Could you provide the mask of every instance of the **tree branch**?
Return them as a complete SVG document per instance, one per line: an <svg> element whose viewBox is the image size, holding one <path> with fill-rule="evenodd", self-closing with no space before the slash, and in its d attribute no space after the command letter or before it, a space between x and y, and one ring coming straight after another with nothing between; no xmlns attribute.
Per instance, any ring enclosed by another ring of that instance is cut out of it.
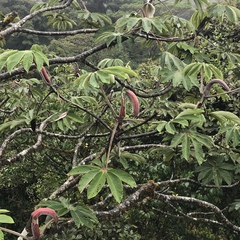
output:
<svg viewBox="0 0 240 240"><path fill-rule="evenodd" d="M69 31L41 31L29 29L24 28L20 28L16 31L18 32L30 34L40 35L49 36L63 36L67 35L68 36L72 35L83 34L95 33L99 30L97 29L81 29Z"/></svg>
<svg viewBox="0 0 240 240"><path fill-rule="evenodd" d="M61 4L56 6L43 8L36 11L26 16L19 21L8 28L0 32L0 36L5 37L15 32L19 32L18 31L21 27L22 26L28 21L32 19L36 16L44 12L58 10L63 9L71 5L71 4L73 0L68 0L64 2L66 3Z"/></svg>
<svg viewBox="0 0 240 240"><path fill-rule="evenodd" d="M17 154L13 157L6 159L7 160L2 159L1 161L1 165L5 165L13 163L20 160L21 159L30 152L34 150L37 150L42 144L42 134L40 133L39 132L37 140L35 144ZM41 123L40 128L39 126L40 131L44 131L43 130L46 126L48 122L52 116L53 115L51 115Z"/></svg>

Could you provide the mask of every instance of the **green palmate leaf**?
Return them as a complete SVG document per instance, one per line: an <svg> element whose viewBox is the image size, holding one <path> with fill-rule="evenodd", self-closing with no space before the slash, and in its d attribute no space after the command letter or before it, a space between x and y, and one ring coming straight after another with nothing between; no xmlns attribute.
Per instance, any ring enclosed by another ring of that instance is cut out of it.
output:
<svg viewBox="0 0 240 240"><path fill-rule="evenodd" d="M49 62L47 57L41 52L33 51L33 59L37 67L37 70L40 71L41 71L42 68L44 63L47 63L45 64L49 65Z"/></svg>
<svg viewBox="0 0 240 240"><path fill-rule="evenodd" d="M199 173L198 179L203 181L204 184L208 183L211 181L212 181L216 184L215 185L219 187L222 183L222 181L224 181L228 184L231 184L233 177L232 173L234 169L234 166L235 165L226 163L223 158L218 158L220 159L210 159L210 160L206 162L201 166L196 169L196 172L200 172Z"/></svg>
<svg viewBox="0 0 240 240"><path fill-rule="evenodd" d="M183 61L182 61L178 58L169 52L163 52L161 55L161 65L162 67L166 66L171 70L177 69L181 71L182 71L185 65Z"/></svg>
<svg viewBox="0 0 240 240"><path fill-rule="evenodd" d="M231 6L227 6L225 7L226 13L226 15L230 21L236 24L238 22L238 18L237 11L235 9L239 10L238 11L240 10Z"/></svg>
<svg viewBox="0 0 240 240"><path fill-rule="evenodd" d="M224 111L214 111L216 112L212 112L208 115L215 117L216 118L223 124L227 121L226 120L234 122L238 124L240 124L240 118L233 113L232 112Z"/></svg>
<svg viewBox="0 0 240 240"><path fill-rule="evenodd" d="M202 145L206 146L207 148L211 148L213 144L212 138L209 136L202 134L199 133L194 131L190 131L191 138L194 139Z"/></svg>
<svg viewBox="0 0 240 240"><path fill-rule="evenodd" d="M129 18L128 18L124 16L125 17L119 18L116 22L116 26L117 28L121 28L127 24L129 20Z"/></svg>
<svg viewBox="0 0 240 240"><path fill-rule="evenodd" d="M0 70L4 69L2 68L6 66L7 60L8 58L18 52L17 50L8 50L0 54Z"/></svg>
<svg viewBox="0 0 240 240"><path fill-rule="evenodd" d="M172 122L173 123L177 123L181 125L183 126L181 127L185 127L189 125L189 123L186 119L182 118L175 118L177 119L173 119Z"/></svg>
<svg viewBox="0 0 240 240"><path fill-rule="evenodd" d="M64 127L63 122L64 121L61 120L57 121L57 125L60 130L64 132L65 132L65 128Z"/></svg>
<svg viewBox="0 0 240 240"><path fill-rule="evenodd" d="M99 172L100 171L101 171L99 167L98 169L94 169L90 171L89 171L85 174L84 174L80 180L78 185L78 189L80 192L81 193L93 179Z"/></svg>
<svg viewBox="0 0 240 240"><path fill-rule="evenodd" d="M225 139L227 144L230 142L233 135L233 132L234 128L233 130L232 126L229 127L231 128L227 130L225 135ZM226 131L221 131L221 133L225 132Z"/></svg>
<svg viewBox="0 0 240 240"><path fill-rule="evenodd" d="M171 134L175 134L176 133L176 129L173 123L172 122L168 122L165 126L167 132Z"/></svg>
<svg viewBox="0 0 240 240"><path fill-rule="evenodd" d="M5 213L9 213L10 211L6 209L0 209L0 214Z"/></svg>
<svg viewBox="0 0 240 240"><path fill-rule="evenodd" d="M0 214L0 223L14 224L12 223L14 223L14 219L13 221L12 217L9 216L4 214Z"/></svg>
<svg viewBox="0 0 240 240"><path fill-rule="evenodd" d="M204 155L202 147L202 144L197 141L193 138L191 138L191 141L193 145L194 149L194 153L198 163L200 165L205 161L204 159Z"/></svg>
<svg viewBox="0 0 240 240"><path fill-rule="evenodd" d="M90 208L83 204L79 204L81 205L78 205L74 208L82 212L83 215L89 218L92 218L90 219L94 222L98 222L98 218L96 217L94 213Z"/></svg>
<svg viewBox="0 0 240 240"><path fill-rule="evenodd" d="M188 161L190 157L190 139L188 135L189 134L185 134L183 138L182 145L182 157Z"/></svg>
<svg viewBox="0 0 240 240"><path fill-rule="evenodd" d="M191 18L190 20L193 25L194 25L195 29L197 29L199 25L202 21L204 18L205 16L206 18L206 13L201 11L196 10L191 17Z"/></svg>
<svg viewBox="0 0 240 240"><path fill-rule="evenodd" d="M214 167L212 171L213 179L214 184L218 187L222 184L222 178L219 174L219 171L215 168Z"/></svg>
<svg viewBox="0 0 240 240"><path fill-rule="evenodd" d="M99 167L98 167L91 165L80 165L82 166L78 166L70 170L70 173L69 171L68 176L83 174L88 173L90 171L94 170L98 170L98 171L100 170Z"/></svg>
<svg viewBox="0 0 240 240"><path fill-rule="evenodd" d="M136 183L132 176L128 173L122 170L118 169L109 169L108 172L109 174L109 172L115 175L122 181L126 183L130 186L132 187L136 187Z"/></svg>
<svg viewBox="0 0 240 240"><path fill-rule="evenodd" d="M157 130L160 134L161 133L167 123L167 121L160 121L157 127Z"/></svg>
<svg viewBox="0 0 240 240"><path fill-rule="evenodd" d="M104 68L112 66L124 66L124 62L120 59L113 59L107 58L102 60L98 63L98 67L100 68ZM100 69L98 72L101 71Z"/></svg>
<svg viewBox="0 0 240 240"><path fill-rule="evenodd" d="M89 80L89 84L95 88L99 88L98 78L96 72L92 73L91 74Z"/></svg>
<svg viewBox="0 0 240 240"><path fill-rule="evenodd" d="M57 213L59 217L62 216L66 215L69 211L69 209L62 206L62 208L57 210Z"/></svg>
<svg viewBox="0 0 240 240"><path fill-rule="evenodd" d="M184 68L183 72L185 76L193 76L191 75L195 76L198 75L201 71L202 67L202 63L197 62L193 62L195 63L192 63L188 65Z"/></svg>
<svg viewBox="0 0 240 240"><path fill-rule="evenodd" d="M180 85L180 84L184 82L184 79L187 78L183 76L182 71L178 70L178 71L173 72L172 79L172 83L174 87L176 87ZM183 86L187 89L189 89L188 85L187 88L185 86L187 85L183 84L185 85Z"/></svg>
<svg viewBox="0 0 240 240"><path fill-rule="evenodd" d="M97 166L102 169L102 167L103 169L106 164L106 160L103 156L101 160L100 159L96 159L92 160L92 163L96 165Z"/></svg>
<svg viewBox="0 0 240 240"><path fill-rule="evenodd" d="M237 147L239 145L240 141L240 128L238 129L234 129L233 134L233 147Z"/></svg>
<svg viewBox="0 0 240 240"><path fill-rule="evenodd" d="M185 116L192 115L199 115L205 112L204 111L203 109L185 109L185 110L181 112L181 113L176 116L176 120L177 118L181 118Z"/></svg>
<svg viewBox="0 0 240 240"><path fill-rule="evenodd" d="M185 133L180 133L176 134L173 138L171 142L171 146L174 147L175 147L181 143L182 143L183 139L185 135Z"/></svg>
<svg viewBox="0 0 240 240"><path fill-rule="evenodd" d="M123 188L122 181L115 175L111 172L108 172L107 175L107 182L110 188L112 194L117 202L120 203L122 199L123 195Z"/></svg>
<svg viewBox="0 0 240 240"><path fill-rule="evenodd" d="M204 2L206 4L209 2L205 0L194 0L194 2L196 6L196 7L201 14L203 11L203 6Z"/></svg>
<svg viewBox="0 0 240 240"><path fill-rule="evenodd" d="M4 130L5 129L10 127L11 130L13 128L24 123L26 123L26 119L24 118L20 119L14 120L7 122L6 122L0 125L0 132Z"/></svg>
<svg viewBox="0 0 240 240"><path fill-rule="evenodd" d="M85 89L89 87L89 81L92 73L90 73L86 72L86 73L81 74L81 76L74 81L74 86L77 86L78 87L78 91L82 90L80 89Z"/></svg>
<svg viewBox="0 0 240 240"><path fill-rule="evenodd" d="M212 182L213 177L213 173L211 168L207 167L209 168L207 168L204 170L202 170L198 169L199 173L200 172L198 176L198 181L203 181L204 184L206 184L210 182L211 180Z"/></svg>
<svg viewBox="0 0 240 240"><path fill-rule="evenodd" d="M7 69L10 74L14 67L15 67L19 64L25 54L25 52L24 51L21 51L17 52L8 57L7 62Z"/></svg>
<svg viewBox="0 0 240 240"><path fill-rule="evenodd" d="M121 156L125 158L127 158L136 162L141 163L145 163L146 161L146 159L142 156L138 154L131 153L126 151L122 151L124 152L121 152Z"/></svg>
<svg viewBox="0 0 240 240"><path fill-rule="evenodd" d="M4 240L4 235L1 229L0 231L0 240Z"/></svg>
<svg viewBox="0 0 240 240"><path fill-rule="evenodd" d="M184 109L195 109L196 107L196 105L192 103L181 103L179 106L179 108Z"/></svg>
<svg viewBox="0 0 240 240"><path fill-rule="evenodd" d="M133 26L134 28L140 20L140 18L130 17L132 18L128 18L127 25L127 29L125 30L129 31L132 30Z"/></svg>
<svg viewBox="0 0 240 240"><path fill-rule="evenodd" d="M210 64L208 65L210 69L212 72L212 73L216 78L223 79L223 74L220 69L219 69L212 64Z"/></svg>
<svg viewBox="0 0 240 240"><path fill-rule="evenodd" d="M137 77L137 73L129 68L120 66L110 66L112 67L105 68L101 70L103 72L114 75L118 76L118 77L123 79L127 79L130 77L127 75L131 75Z"/></svg>
<svg viewBox="0 0 240 240"><path fill-rule="evenodd" d="M23 56L22 63L24 68L26 72L29 72L29 70L31 66L33 63L33 56L32 51L25 51L25 55Z"/></svg>
<svg viewBox="0 0 240 240"><path fill-rule="evenodd" d="M79 226L84 225L92 229L93 228L93 224L98 222L98 221L96 217L92 211L87 206L83 205L79 205L75 207L74 208L74 209L70 211L71 216L72 216L75 223L77 227L81 227Z"/></svg>
<svg viewBox="0 0 240 240"><path fill-rule="evenodd" d="M69 199L62 197L59 198L59 199L63 206L64 207L68 209L71 209L73 207L72 204L71 204Z"/></svg>
<svg viewBox="0 0 240 240"><path fill-rule="evenodd" d="M69 119L67 118L63 118L63 123L68 129L73 130L73 127Z"/></svg>
<svg viewBox="0 0 240 240"><path fill-rule="evenodd" d="M100 70L96 72L97 75L101 82L109 84L109 82L110 84L112 79L111 76L109 74Z"/></svg>
<svg viewBox="0 0 240 240"><path fill-rule="evenodd" d="M62 210L63 206L64 205L60 202L52 200L48 200L46 201L42 201L36 206L46 206L50 208L56 210L54 211L58 211Z"/></svg>
<svg viewBox="0 0 240 240"><path fill-rule="evenodd" d="M38 2L40 3L33 4L35 5L31 8L30 13L32 13L42 8L46 7L46 3Z"/></svg>
<svg viewBox="0 0 240 240"><path fill-rule="evenodd" d="M182 83L185 89L189 91L195 84L196 87L196 84L193 77L192 76L190 77L182 77Z"/></svg>
<svg viewBox="0 0 240 240"><path fill-rule="evenodd" d="M203 66L204 72L204 76L207 82L211 79L212 79L213 71L212 73L211 69L208 64L204 64L204 68Z"/></svg>
<svg viewBox="0 0 240 240"><path fill-rule="evenodd" d="M87 193L88 199L95 197L101 190L103 187L106 181L106 177L107 173L103 171L101 171L97 173L94 177L89 185L88 190L87 188ZM88 172L86 175L89 174Z"/></svg>
<svg viewBox="0 0 240 240"><path fill-rule="evenodd" d="M103 32L96 40L96 43L100 43L104 41L106 42L106 40L111 39L111 41L114 41L116 39L116 35L115 33L106 31L107 32ZM109 42L107 46L109 46L110 43Z"/></svg>
<svg viewBox="0 0 240 240"><path fill-rule="evenodd" d="M98 103L95 98L88 96L79 96L78 99L80 99L85 102L90 103L92 105L98 106Z"/></svg>
<svg viewBox="0 0 240 240"><path fill-rule="evenodd" d="M72 99L71 100L73 104L76 104L82 107L83 107L82 101L78 98L80 97L74 96L70 98ZM77 116L76 113L75 115ZM78 117L79 119L79 116Z"/></svg>
<svg viewBox="0 0 240 240"><path fill-rule="evenodd" d="M152 27L152 20L148 18L143 18L142 21L142 26L145 32L148 33L151 31Z"/></svg>

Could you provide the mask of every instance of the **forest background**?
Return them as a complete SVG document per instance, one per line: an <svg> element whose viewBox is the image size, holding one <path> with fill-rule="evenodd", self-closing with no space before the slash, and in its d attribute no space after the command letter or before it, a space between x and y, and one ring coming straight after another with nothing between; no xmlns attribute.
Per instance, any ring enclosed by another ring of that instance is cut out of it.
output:
<svg viewBox="0 0 240 240"><path fill-rule="evenodd" d="M238 0L214 1L200 0L154 1L155 13L153 18L143 14L143 2L139 0L85 1L73 0L25 1L1 0L0 33L0 191L0 239L17 239L16 232L21 233L34 210L40 207L49 207L58 213L58 222L45 230L42 239L228 239L240 239L240 199L239 195L240 175L240 103L239 98L240 78L240 6ZM30 239L33 234L28 228L29 234L25 239Z"/></svg>

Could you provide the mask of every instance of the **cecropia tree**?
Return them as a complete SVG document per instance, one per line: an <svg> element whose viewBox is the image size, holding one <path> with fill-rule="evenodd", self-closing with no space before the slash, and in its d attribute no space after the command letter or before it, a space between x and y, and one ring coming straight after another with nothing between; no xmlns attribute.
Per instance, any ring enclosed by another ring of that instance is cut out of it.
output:
<svg viewBox="0 0 240 240"><path fill-rule="evenodd" d="M238 30L240 15L239 3L232 1L209 2L205 0L188 1L191 7L182 0L177 0L175 8L167 3L148 1L144 4L139 0L116 5L115 1L99 1L107 13L91 12L95 1L60 0L38 1L25 17L19 13L10 21L1 20L0 84L0 189L4 190L0 195L0 205L5 207L9 198L14 204L22 206L19 211L9 209L15 217L19 233L0 226L0 239L4 237L3 231L16 235L21 239L38 239L48 234L45 227L41 231L38 220L41 215L53 218L45 224L56 222L59 228L52 227L47 239L73 239L77 237L88 239L146 239L192 239L198 237L202 239L227 239L235 239L240 233L239 205L240 166L239 69L240 59ZM27 37L41 36L38 43L32 42L31 48L23 50L4 48L4 43L23 35ZM12 219L0 210L0 223L13 223ZM177 13L187 10L191 16L181 17ZM34 206L36 210L32 214L28 225L26 220ZM57 44L65 44L65 51L60 51ZM21 200L20 192L27 192ZM17 188L18 196L12 190ZM42 22L39 26L34 21ZM68 35L73 37L69 42Z"/></svg>

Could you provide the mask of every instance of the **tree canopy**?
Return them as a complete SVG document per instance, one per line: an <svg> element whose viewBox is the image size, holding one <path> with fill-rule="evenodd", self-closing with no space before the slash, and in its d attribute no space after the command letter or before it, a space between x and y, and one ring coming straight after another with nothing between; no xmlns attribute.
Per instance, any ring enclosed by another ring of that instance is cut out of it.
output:
<svg viewBox="0 0 240 240"><path fill-rule="evenodd" d="M82 239L237 239L240 234L240 201L239 197L240 173L240 78L240 32L240 5L237 0L225 1L192 0L160 1L92 1L72 0L22 1L17 6L9 1L2 1L2 12L0 18L0 169L0 239Z"/></svg>

